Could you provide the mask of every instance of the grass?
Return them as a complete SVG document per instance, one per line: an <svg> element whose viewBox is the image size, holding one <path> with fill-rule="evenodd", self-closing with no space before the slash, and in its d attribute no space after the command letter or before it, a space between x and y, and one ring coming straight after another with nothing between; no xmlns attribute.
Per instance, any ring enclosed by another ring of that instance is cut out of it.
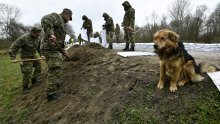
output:
<svg viewBox="0 0 220 124"><path fill-rule="evenodd" d="M148 96L152 96L152 92L146 89L146 93L141 91L141 90L136 91L136 93L133 98L134 102L139 100L134 97L137 96L141 99L145 99L144 103L140 105L136 105L135 103L131 105L130 103L122 109L117 110L113 111L113 122L121 124L158 124L162 122L172 124L177 124L175 123L184 124L194 123L197 124L220 124L220 104L219 97L220 99L220 94L218 90L213 90L211 87L210 89L206 89L206 92L200 92L195 99L190 102L189 106L185 108L186 110L182 109L184 108L176 109L174 112L170 110L175 110L170 106L177 106L173 104L161 103L163 102L161 99L159 103L155 104L152 103L151 99L148 99ZM158 107L158 105L164 107Z"/></svg>
<svg viewBox="0 0 220 124"><path fill-rule="evenodd" d="M126 124L158 124L159 122L153 117L147 114L145 108L143 107L139 107L137 108L127 108L121 112L115 112L113 116L114 116L114 119L115 123Z"/></svg>
<svg viewBox="0 0 220 124"><path fill-rule="evenodd" d="M12 116L17 118L12 120L16 120L16 123L21 123L22 120L26 117L28 112L28 108L23 106L18 107L20 108L13 108L14 100L17 96L18 97L22 95L22 74L20 70L20 63L12 63L6 49L0 49L0 93L0 124L3 124L8 123L11 117L11 115L14 115ZM46 68L46 63L42 63L42 67L43 69ZM19 58L19 55L17 55L17 58Z"/></svg>
<svg viewBox="0 0 220 124"><path fill-rule="evenodd" d="M183 113L178 116L170 114L169 115L164 122L166 123L175 124L173 123L187 124L191 123L200 124L219 124L220 122L220 118L219 120L220 114L220 105L218 104L213 105L213 104L210 105L203 101L203 103L201 100L201 103L199 103L195 106L196 107L187 113ZM113 122L121 124L157 124L161 123L161 119L157 118L161 115L156 116L152 116L150 112L149 114L146 109L149 107L153 108L153 105L144 105L146 106L134 107L126 107L124 110L120 111L114 111L114 118ZM220 98L220 97L216 97L216 98Z"/></svg>
<svg viewBox="0 0 220 124"><path fill-rule="evenodd" d="M0 55L0 123L7 123L7 118L9 118L10 109L13 105L13 101L16 96L18 96L21 94L21 90L22 82L21 84L22 76L19 64L13 64L10 59L9 56L10 55ZM18 116L18 120L20 120L19 117L24 117L22 116ZM22 112L22 115L24 115L24 112ZM19 113L16 114L20 115ZM23 109L22 111L24 111Z"/></svg>
<svg viewBox="0 0 220 124"><path fill-rule="evenodd" d="M215 90L217 91L209 91L209 92L211 95L204 98L200 97L197 103L192 110L187 113L189 114L183 114L178 118L182 124L189 123L202 123L219 124L220 122L220 106L219 101L220 95L219 91Z"/></svg>

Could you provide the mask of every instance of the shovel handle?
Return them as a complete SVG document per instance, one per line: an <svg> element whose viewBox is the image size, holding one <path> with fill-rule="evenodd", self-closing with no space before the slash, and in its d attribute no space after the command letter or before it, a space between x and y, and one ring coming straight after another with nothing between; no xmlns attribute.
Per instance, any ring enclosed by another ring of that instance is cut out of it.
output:
<svg viewBox="0 0 220 124"><path fill-rule="evenodd" d="M14 61L13 63L22 62L32 61L43 60L47 60L44 58L39 58L37 59L27 59Z"/></svg>
<svg viewBox="0 0 220 124"><path fill-rule="evenodd" d="M61 53L69 60L71 59L69 57L66 53L60 46L56 41L53 41L58 48L58 49L60 52Z"/></svg>

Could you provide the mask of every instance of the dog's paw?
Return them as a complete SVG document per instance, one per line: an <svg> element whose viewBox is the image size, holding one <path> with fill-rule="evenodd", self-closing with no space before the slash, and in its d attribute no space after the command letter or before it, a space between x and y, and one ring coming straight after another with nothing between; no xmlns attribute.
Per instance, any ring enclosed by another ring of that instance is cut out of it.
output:
<svg viewBox="0 0 220 124"><path fill-rule="evenodd" d="M170 89L171 92L176 92L177 90L177 86L171 86Z"/></svg>
<svg viewBox="0 0 220 124"><path fill-rule="evenodd" d="M164 83L159 82L157 86L157 88L161 90L162 89L164 88Z"/></svg>
<svg viewBox="0 0 220 124"><path fill-rule="evenodd" d="M183 81L179 81L178 84L178 86L184 86L185 82Z"/></svg>

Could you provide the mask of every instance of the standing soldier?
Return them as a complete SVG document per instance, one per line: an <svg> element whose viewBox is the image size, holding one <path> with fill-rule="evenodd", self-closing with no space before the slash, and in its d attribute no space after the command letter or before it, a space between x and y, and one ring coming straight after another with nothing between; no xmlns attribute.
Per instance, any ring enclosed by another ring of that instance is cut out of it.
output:
<svg viewBox="0 0 220 124"><path fill-rule="evenodd" d="M85 15L83 15L82 18L82 20L84 20L82 27L82 28L87 29L87 32L88 42L90 42L90 38L92 37L93 33L92 21Z"/></svg>
<svg viewBox="0 0 220 124"><path fill-rule="evenodd" d="M38 51L38 52L42 58L44 58L41 53L40 48L40 40L39 36L40 36L41 29L37 27L33 27L31 30L31 32L20 37L10 46L9 52L11 59L13 63L16 63L16 55L19 49L20 49L20 56L22 60L29 59L35 59L37 58L36 51ZM40 61L38 60L34 61L27 61L21 62L20 67L21 67L21 71L23 75L22 84L23 82L23 93L29 93L30 91L29 82L31 78L32 82L32 85L37 85L41 83L42 79L40 75L42 70ZM33 68L35 68L33 73L33 77L32 74Z"/></svg>
<svg viewBox="0 0 220 124"><path fill-rule="evenodd" d="M66 47L65 46L64 44L66 33L65 24L72 20L72 12L70 9L64 8L61 14L53 13L46 15L42 18L41 23L42 26L44 31L44 38L41 44L41 46L42 54L46 57L48 68L48 79L47 84L48 82L47 91L47 99L48 101L52 101L57 99L60 97L60 93L56 92L58 86L59 87L63 82L60 78L61 73L62 61L62 57L58 47L59 46L54 43L55 42L62 48ZM65 54L67 55L66 51Z"/></svg>
<svg viewBox="0 0 220 124"><path fill-rule="evenodd" d="M115 30L116 40L118 44L120 41L120 27L117 22Z"/></svg>
<svg viewBox="0 0 220 124"><path fill-rule="evenodd" d="M105 24L103 25L103 29L106 29L106 35L108 44L109 42L109 47L107 48L112 49L113 49L113 44L112 46L114 31L114 24L113 20L107 13L103 13L104 21L105 19Z"/></svg>
<svg viewBox="0 0 220 124"><path fill-rule="evenodd" d="M124 49L122 50L127 51L134 51L135 49L134 50L135 45L134 32L135 16L135 11L133 7L132 9L132 7L128 1L124 1L122 5L123 5L125 12L122 24L122 27L124 27L124 40L126 41L126 45ZM130 50L129 47L130 43L131 45Z"/></svg>
<svg viewBox="0 0 220 124"><path fill-rule="evenodd" d="M82 43L81 32L78 36L77 40L81 46Z"/></svg>

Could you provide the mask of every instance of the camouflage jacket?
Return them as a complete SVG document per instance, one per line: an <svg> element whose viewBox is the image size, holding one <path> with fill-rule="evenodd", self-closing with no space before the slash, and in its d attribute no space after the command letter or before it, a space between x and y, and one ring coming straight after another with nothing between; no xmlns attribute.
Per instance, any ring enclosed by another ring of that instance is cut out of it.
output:
<svg viewBox="0 0 220 124"><path fill-rule="evenodd" d="M88 33L92 33L93 32L92 21L89 19L88 19L83 22L83 26L82 26L85 30L86 28Z"/></svg>
<svg viewBox="0 0 220 124"><path fill-rule="evenodd" d="M55 35L56 37L57 43L61 46L59 47L63 48L65 47L64 43L66 34L66 25L63 18L62 19L62 15L56 13L52 13L47 15L42 18L41 23L44 33L43 41L41 43L41 49L45 50L49 50L53 51L54 50L58 50L58 48L54 43L49 40L49 36L51 35Z"/></svg>
<svg viewBox="0 0 220 124"><path fill-rule="evenodd" d="M131 26L134 30L135 20L135 9L131 7L125 12L123 20L123 25L124 27L128 27Z"/></svg>
<svg viewBox="0 0 220 124"><path fill-rule="evenodd" d="M98 37L99 38L99 42L102 43L102 39L99 32L96 32L93 37L96 38Z"/></svg>
<svg viewBox="0 0 220 124"><path fill-rule="evenodd" d="M105 27L107 32L112 31L113 33L114 29L114 23L112 18L110 17L108 17L105 23Z"/></svg>
<svg viewBox="0 0 220 124"><path fill-rule="evenodd" d="M115 29L115 34L118 35L120 34L120 28L118 24Z"/></svg>
<svg viewBox="0 0 220 124"><path fill-rule="evenodd" d="M21 58L31 58L36 57L36 52L37 50L40 55L41 55L40 46L40 40L38 37L37 39L32 37L30 33L26 34L25 34L20 37L10 46L9 50L9 54L11 58L11 59L15 59L16 58L16 54L20 48Z"/></svg>

